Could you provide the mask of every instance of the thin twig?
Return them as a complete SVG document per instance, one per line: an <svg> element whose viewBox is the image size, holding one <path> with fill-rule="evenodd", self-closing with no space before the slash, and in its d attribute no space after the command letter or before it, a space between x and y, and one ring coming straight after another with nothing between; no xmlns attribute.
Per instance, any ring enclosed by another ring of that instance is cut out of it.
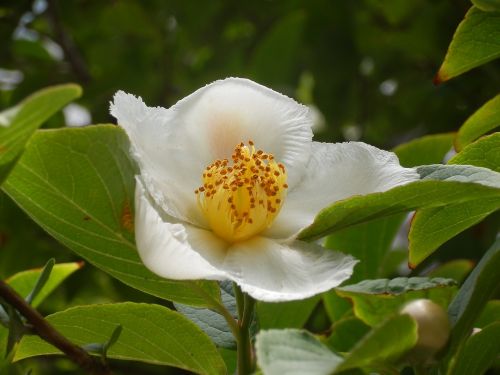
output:
<svg viewBox="0 0 500 375"><path fill-rule="evenodd" d="M4 300L18 311L32 326L34 331L44 340L60 350L70 359L87 372L96 375L110 375L111 371L98 360L93 358L83 349L70 341L60 333L36 310L31 306L8 285L4 281L0 280L0 295Z"/></svg>
<svg viewBox="0 0 500 375"><path fill-rule="evenodd" d="M55 0L47 0L47 16L53 32L56 42L60 45L78 80L84 83L90 82L91 76L84 61L75 44L64 28L60 19L59 12Z"/></svg>

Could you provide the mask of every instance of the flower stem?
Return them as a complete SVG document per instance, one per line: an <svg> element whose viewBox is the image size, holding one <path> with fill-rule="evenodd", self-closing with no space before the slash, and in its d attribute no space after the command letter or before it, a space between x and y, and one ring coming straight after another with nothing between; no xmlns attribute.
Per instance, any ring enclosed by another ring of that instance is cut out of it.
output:
<svg viewBox="0 0 500 375"><path fill-rule="evenodd" d="M243 293L239 287L234 283L234 287L238 310L239 315L238 326L239 326L238 333L235 337L237 341L237 371L238 375L247 375L253 373L254 365L253 353L250 334L250 326L252 322L255 304L255 300L247 294Z"/></svg>

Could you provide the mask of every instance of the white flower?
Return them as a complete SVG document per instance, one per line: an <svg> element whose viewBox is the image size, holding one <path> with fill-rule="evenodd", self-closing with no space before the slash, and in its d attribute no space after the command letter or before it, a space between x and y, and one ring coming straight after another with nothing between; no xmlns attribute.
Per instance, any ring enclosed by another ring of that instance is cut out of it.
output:
<svg viewBox="0 0 500 375"><path fill-rule="evenodd" d="M325 249L315 244L294 240L299 231L312 223L319 210L337 201L355 195L383 191L419 178L413 170L400 167L396 155L362 143L333 144L312 142L312 119L306 107L283 95L246 79L230 78L206 85L168 109L147 107L141 99L120 91L116 93L110 110L130 137L133 154L140 167L140 175L136 177L135 230L137 247L143 263L156 274L169 279L191 279L232 280L255 299L266 301L285 301L305 298L331 289L349 277L356 262L351 256Z"/></svg>

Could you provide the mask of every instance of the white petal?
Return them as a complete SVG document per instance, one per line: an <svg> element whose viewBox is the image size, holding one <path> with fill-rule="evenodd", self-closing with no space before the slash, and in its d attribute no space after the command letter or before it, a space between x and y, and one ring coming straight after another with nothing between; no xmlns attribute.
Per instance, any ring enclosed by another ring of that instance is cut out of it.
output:
<svg viewBox="0 0 500 375"><path fill-rule="evenodd" d="M349 277L357 260L342 253L324 249L316 245L297 241L290 244L283 244L271 239L260 237L241 243L235 244L228 250L226 260L223 266L229 278L236 282L243 290L257 300L276 302L303 299L326 291L338 285Z"/></svg>
<svg viewBox="0 0 500 375"><path fill-rule="evenodd" d="M111 114L117 118L119 125L123 127L130 138L133 154L140 167L141 175L148 191L157 203L166 213L179 219L193 223L202 223L203 219L196 203L193 184L199 184L200 175L186 173L176 163L174 151L168 147L172 134L171 120L172 112L161 107L153 108L147 107L141 99L119 90L114 97L114 101L111 105Z"/></svg>
<svg viewBox="0 0 500 375"><path fill-rule="evenodd" d="M201 176L204 168L216 159L229 158L237 143L253 140L257 148L272 153L278 161L285 164L288 174L288 185L293 186L299 179L309 158L312 120L308 108L283 95L249 80L236 78L231 78L211 83L183 99L169 109L147 107L140 98L121 92L116 93L110 112L118 119L118 123L127 131L147 189L158 204L170 215L199 226L206 226L206 222L197 205L194 190L201 185Z"/></svg>
<svg viewBox="0 0 500 375"><path fill-rule="evenodd" d="M382 150L361 142L338 143L334 144L313 142L311 158L300 183L289 191L283 206L273 225L265 234L277 238L286 238L294 235L312 223L319 211L337 201L356 195L362 195L389 190L394 187L418 180L419 176L414 169L404 168L400 166L398 158L394 153Z"/></svg>
<svg viewBox="0 0 500 375"><path fill-rule="evenodd" d="M285 164L289 174L289 185L293 185L300 175L309 157L313 119L307 107L297 103L292 99L247 79L229 78L205 86L179 102L171 108L175 113L174 122L179 131L176 141L180 148L187 147L204 161L202 168L216 159L230 158L235 146L241 142L254 141L257 148L273 154L277 160Z"/></svg>
<svg viewBox="0 0 500 375"><path fill-rule="evenodd" d="M139 254L145 266L155 273L165 278L178 280L195 279L209 279L222 280L226 278L224 273L213 266L210 262L219 263L223 261L227 245L217 237L208 231L196 228L187 224L168 222L161 218L158 212L150 202L139 179L136 186L136 203L135 226L136 242Z"/></svg>

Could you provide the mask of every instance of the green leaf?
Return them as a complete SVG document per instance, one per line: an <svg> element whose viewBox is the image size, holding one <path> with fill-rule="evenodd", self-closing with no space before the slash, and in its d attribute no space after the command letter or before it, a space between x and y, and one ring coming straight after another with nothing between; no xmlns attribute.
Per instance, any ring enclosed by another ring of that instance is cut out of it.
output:
<svg viewBox="0 0 500 375"><path fill-rule="evenodd" d="M449 317L453 327L448 348L448 356L452 356L457 348L469 334L476 320L480 315L488 301L498 288L500 281L500 274L498 271L500 268L500 237L486 253L464 283L448 308Z"/></svg>
<svg viewBox="0 0 500 375"><path fill-rule="evenodd" d="M434 79L435 83L441 83L461 74L473 68L486 63L500 56L500 12L484 12L473 6L467 13L465 17L456 30L447 52L443 63Z"/></svg>
<svg viewBox="0 0 500 375"><path fill-rule="evenodd" d="M381 364L387 365L387 364L397 360L400 356L415 345L418 338L416 322L408 315L397 315L384 321L367 334L352 350L345 358L341 365L338 367L337 372L352 368L365 367Z"/></svg>
<svg viewBox="0 0 500 375"><path fill-rule="evenodd" d="M219 299L218 287L215 282L173 281L160 278L145 268L138 256L133 235L134 170L134 166L129 156L129 143L125 133L117 126L101 125L82 128L39 131L32 137L24 154L5 183L3 188L11 198L50 234L88 261L130 286L156 296L182 303L203 306L208 304L200 295L200 288L212 298Z"/></svg>
<svg viewBox="0 0 500 375"><path fill-rule="evenodd" d="M474 324L474 328L483 328L492 323L500 321L500 300L491 300L485 305L484 309L479 317Z"/></svg>
<svg viewBox="0 0 500 375"><path fill-rule="evenodd" d="M335 351L340 352L348 352L370 331L370 327L363 323L362 321L355 317L347 317L333 324L331 328L332 333L327 340L327 345Z"/></svg>
<svg viewBox="0 0 500 375"><path fill-rule="evenodd" d="M455 139L455 148L459 151L463 149L467 145L474 141L481 136L494 129L500 125L500 94L487 102L467 119L461 127L458 132Z"/></svg>
<svg viewBox="0 0 500 375"><path fill-rule="evenodd" d="M31 304L34 307L39 306L52 292L55 289L68 277L83 266L83 264L79 262L74 262L72 263L63 263L54 265L47 281L44 286L36 296ZM43 269L35 269L20 272L12 276L5 281L19 294L26 297L33 289Z"/></svg>
<svg viewBox="0 0 500 375"><path fill-rule="evenodd" d="M443 264L434 269L428 273L428 277L437 278L435 277L452 279L456 281L460 284L474 267L474 263L470 260L466 259L456 259Z"/></svg>
<svg viewBox="0 0 500 375"><path fill-rule="evenodd" d="M472 0L472 3L478 8L484 11L494 11L499 12L500 10L500 0Z"/></svg>
<svg viewBox="0 0 500 375"><path fill-rule="evenodd" d="M466 341L464 346L455 359L452 369L447 373L450 375L459 375L484 374L494 362L500 354L500 345L498 345L498 339L500 336L500 321L484 327L480 332L474 334Z"/></svg>
<svg viewBox="0 0 500 375"><path fill-rule="evenodd" d="M217 312L203 308L197 308L177 303L174 303L175 309L188 318L201 328L212 340L219 348L236 349L236 344L235 339L231 330L227 322L223 316ZM221 302L235 320L238 317L236 301L232 291L232 282L221 282Z"/></svg>
<svg viewBox="0 0 500 375"><path fill-rule="evenodd" d="M434 252L441 245L462 231L481 221L486 217L500 208L500 197L485 197L479 196L478 199L442 207L419 210L415 215L412 221L409 234L409 263L414 268ZM484 137L466 147L458 154L450 160L448 164L469 164L490 169L499 172L500 168L500 133L496 133L489 136Z"/></svg>
<svg viewBox="0 0 500 375"><path fill-rule="evenodd" d="M299 238L303 240L312 240L326 235L334 231L381 217L414 210L420 208L440 207L455 203L461 203L480 198L500 197L500 174L487 169L472 166L452 165L431 165L419 167L415 170L421 175L421 180L397 187L384 192L374 193L361 196L354 196L337 202L321 211L316 217L314 222L299 234Z"/></svg>
<svg viewBox="0 0 500 375"><path fill-rule="evenodd" d="M67 104L81 95L81 89L78 85L72 84L66 84L52 87L41 90L33 94L16 106L8 109L0 113L0 183L3 181L19 157L23 150L26 143L34 132L48 119Z"/></svg>
<svg viewBox="0 0 500 375"><path fill-rule="evenodd" d="M336 368L343 359L330 351L327 347L306 331L291 329L275 330L262 331L257 335L256 342L257 363L262 370L264 374L269 375L330 375Z"/></svg>
<svg viewBox="0 0 500 375"><path fill-rule="evenodd" d="M442 162L446 154L449 152L453 145L454 133L444 133L425 136L400 145L393 150L397 155L402 166L407 167L413 167L421 165L438 163Z"/></svg>
<svg viewBox="0 0 500 375"><path fill-rule="evenodd" d="M360 260L359 264L356 265L353 275L349 280L353 283L361 280L379 277L384 259L391 246L399 228L404 220L405 215L394 215L389 217L385 217L351 227L340 230L334 233L326 238L325 247L349 254Z"/></svg>
<svg viewBox="0 0 500 375"><path fill-rule="evenodd" d="M455 204L444 207L421 210L416 213L412 221L409 233L409 261L410 267L414 268L429 256L444 243L459 233L481 221L493 212L500 208L500 198L495 197L487 199L479 199L459 204Z"/></svg>
<svg viewBox="0 0 500 375"><path fill-rule="evenodd" d="M220 355L214 345L204 333L194 324L180 314L159 305L128 303L117 304L80 306L50 315L46 318L54 327L76 344L83 346L91 342L107 342L118 324L122 326L122 332L116 343L108 349L107 358L138 361L162 365L167 365L181 368L201 374L225 374L225 365ZM58 350L36 336L27 336L22 339L15 356L15 361L39 355L58 354Z"/></svg>
<svg viewBox="0 0 500 375"><path fill-rule="evenodd" d="M259 318L259 324L261 329L269 329L274 328L278 329L283 328L302 328L318 303L320 299L319 295L302 300L278 303L270 303L258 302L256 310Z"/></svg>
<svg viewBox="0 0 500 375"><path fill-rule="evenodd" d="M32 304L33 300L36 298L47 282L49 278L55 263L55 258L51 258L46 264L42 270L34 286L31 291L26 297L26 301L28 304Z"/></svg>
<svg viewBox="0 0 500 375"><path fill-rule="evenodd" d="M409 301L422 298L430 299L442 307L446 308L456 292L456 284L454 280L438 278L411 277L411 278L400 277L391 280L387 279L370 280L366 280L356 284L336 288L337 294L352 301L355 315L364 322L371 326L377 325L387 316L395 313L405 304Z"/></svg>
<svg viewBox="0 0 500 375"><path fill-rule="evenodd" d="M495 133L481 138L475 142L466 146L463 150L448 161L448 164L468 164L480 167L488 168L496 172L500 172L500 132Z"/></svg>

